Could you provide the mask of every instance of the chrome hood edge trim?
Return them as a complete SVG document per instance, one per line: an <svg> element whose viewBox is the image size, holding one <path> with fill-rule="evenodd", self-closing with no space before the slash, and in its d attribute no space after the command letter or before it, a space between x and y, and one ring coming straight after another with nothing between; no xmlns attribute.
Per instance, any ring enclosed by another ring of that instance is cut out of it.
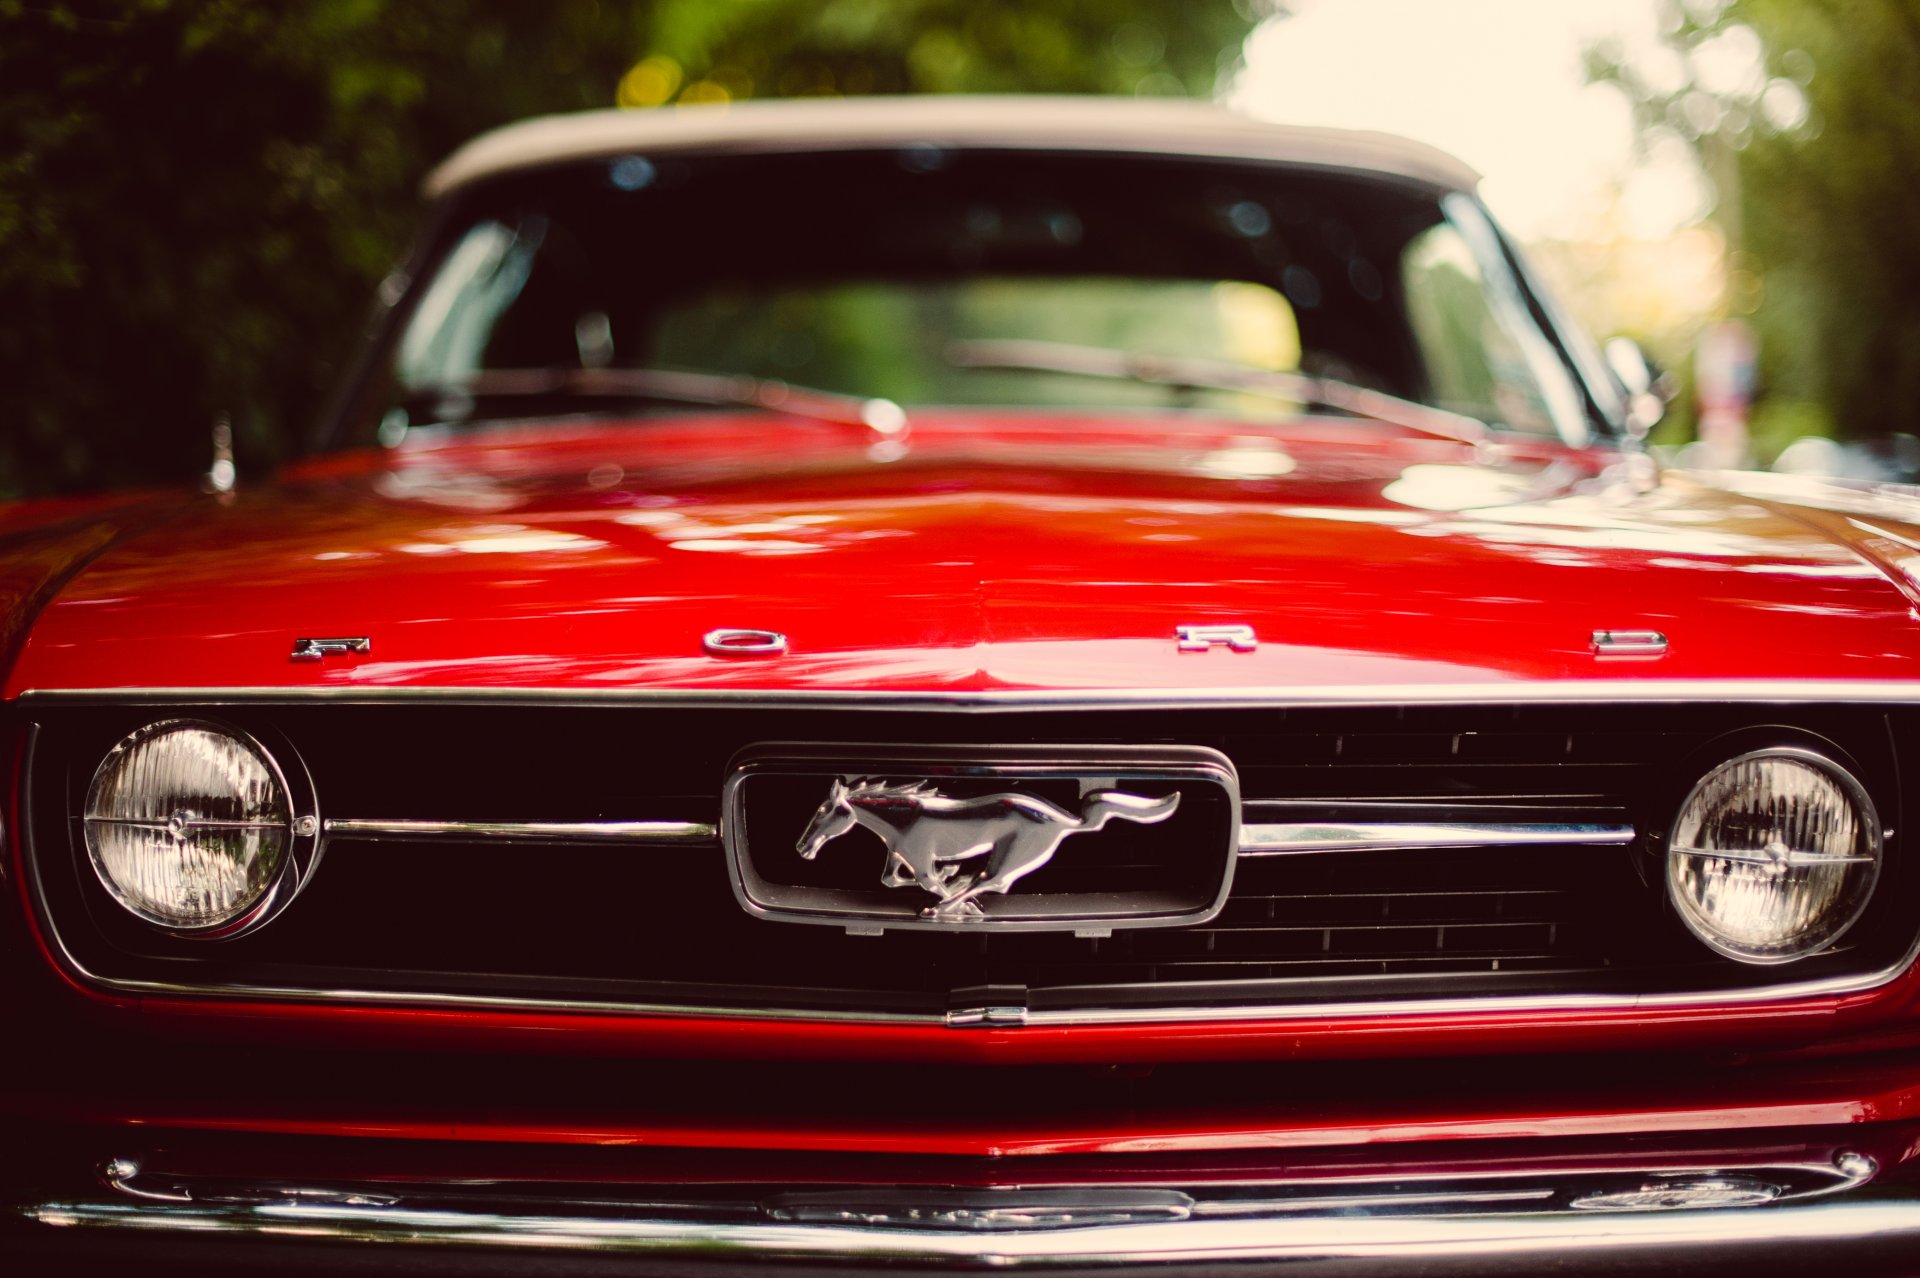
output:
<svg viewBox="0 0 1920 1278"><path fill-rule="evenodd" d="M605 688L375 687L332 685L301 687L115 687L92 689L27 689L18 695L22 704L163 704L181 706L324 701L372 704L402 702L603 706L630 705L706 707L721 705L810 708L839 705L866 710L1005 712L1027 710L1293 708L1428 705L1559 705L1605 703L1658 704L1693 701L1759 704L1920 704L1920 681L1574 679L1461 684L1248 687L1244 688L911 690Z"/></svg>

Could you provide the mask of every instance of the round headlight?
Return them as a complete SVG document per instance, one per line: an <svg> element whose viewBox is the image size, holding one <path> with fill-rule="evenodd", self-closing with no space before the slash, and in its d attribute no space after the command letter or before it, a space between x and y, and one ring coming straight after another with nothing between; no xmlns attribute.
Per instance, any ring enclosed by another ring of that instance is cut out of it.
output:
<svg viewBox="0 0 1920 1278"><path fill-rule="evenodd" d="M1700 940L1719 953L1749 963L1783 963L1815 953L1838 939L1862 914L1879 874L1883 844L1878 816L1863 786L1839 765L1809 750L1781 747L1743 755L1715 767L1690 791L1675 820L1667 855L1667 890L1683 921Z"/></svg>
<svg viewBox="0 0 1920 1278"><path fill-rule="evenodd" d="M311 846L319 822L312 813L297 814L285 778L265 751L251 737L208 723L177 720L148 725L119 742L97 768L88 791L84 814L85 842L97 876L116 901L137 917L168 930L210 935L229 935L262 919L288 875L297 845Z"/></svg>

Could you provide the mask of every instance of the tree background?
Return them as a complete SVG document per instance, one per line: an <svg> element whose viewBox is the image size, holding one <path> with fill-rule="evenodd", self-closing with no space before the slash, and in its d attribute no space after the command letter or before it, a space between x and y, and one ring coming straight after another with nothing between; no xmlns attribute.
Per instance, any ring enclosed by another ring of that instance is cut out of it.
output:
<svg viewBox="0 0 1920 1278"><path fill-rule="evenodd" d="M1920 0L1666 0L1665 52L1681 74L1657 74L1605 47L1592 51L1592 75L1620 87L1633 102L1642 138L1649 147L1676 138L1694 150L1718 193L1712 217L1727 240L1726 313L1746 318L1760 338L1762 396L1753 421L1756 449L1764 460L1794 436L1811 434L1858 440L1915 432L1914 406L1920 403L1920 228L1911 187L1920 155Z"/></svg>
<svg viewBox="0 0 1920 1278"><path fill-rule="evenodd" d="M358 337L378 282L399 258L421 212L416 186L433 164L474 133L528 115L618 105L639 109L751 97L916 92L1066 92L1210 96L1272 0L1070 0L1020 5L963 0L357 0L0 0L0 498L117 484L182 481L206 467L214 415L232 413L243 473L259 473L300 449Z"/></svg>
<svg viewBox="0 0 1920 1278"><path fill-rule="evenodd" d="M616 105L640 109L750 97L972 91L1213 95L1235 68L1246 36L1281 0L512 0L0 0L0 498L123 484L185 481L206 465L214 415L233 414L243 472L257 475L301 448L357 340L374 291L419 220L418 181L436 161L477 132L530 114ZM1592 51L1591 73L1627 92L1647 146L1690 147L1720 192L1712 218L1726 249L1721 313L1748 319L1760 336L1762 386L1753 426L1762 461L1798 434L1874 440L1911 428L1920 393L1920 242L1907 189L1920 142L1920 0L1659 0L1666 14L1663 74L1603 46ZM1540 246L1602 331L1621 327L1603 292L1670 267L1659 247ZM1640 332L1686 378L1698 314ZM1692 427L1685 398L1660 437L1679 443Z"/></svg>

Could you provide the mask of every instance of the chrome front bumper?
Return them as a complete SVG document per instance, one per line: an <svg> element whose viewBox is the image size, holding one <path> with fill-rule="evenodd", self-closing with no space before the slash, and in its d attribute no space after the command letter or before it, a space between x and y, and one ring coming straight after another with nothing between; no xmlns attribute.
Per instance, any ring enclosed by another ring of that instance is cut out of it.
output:
<svg viewBox="0 0 1920 1278"><path fill-rule="evenodd" d="M1270 1262L1295 1275L1337 1267L1340 1274L1422 1274L1685 1272L1694 1265L1734 1266L1746 1273L1797 1271L1845 1260L1850 1278L1877 1272L1912 1273L1920 1268L1920 1197L1796 1206L1583 1216L1507 1214L1440 1218L1181 1221L1022 1232L941 1233L897 1228L766 1224L699 1224L623 1219L522 1216L315 1204L214 1207L103 1203L44 1203L25 1209L25 1216L45 1226L175 1234L203 1242L215 1235L242 1235L263 1240L392 1244L404 1248L494 1248L721 1262L793 1262L884 1266L891 1270L1038 1267L1186 1267L1215 1262Z"/></svg>
<svg viewBox="0 0 1920 1278"><path fill-rule="evenodd" d="M1348 1182L1248 1197L1199 1199L1173 1189L1100 1186L1042 1189L801 1188L724 1205L653 1202L617 1191L529 1194L495 1182L305 1187L271 1183L202 1185L143 1177L130 1161L109 1164L99 1193L14 1206L12 1235L46 1256L120 1240L158 1258L168 1237L203 1249L216 1242L236 1260L255 1245L353 1246L357 1264L383 1256L415 1273L436 1252L457 1272L486 1253L540 1260L541 1273L614 1260L629 1272L786 1266L808 1271L878 1267L893 1272L1034 1268L1182 1272L1219 1264L1239 1273L1481 1275L1493 1273L1796 1272L1844 1263L1849 1276L1920 1272L1920 1188L1879 1185L1871 1158L1843 1154L1833 1164L1660 1174L1634 1182L1580 1175L1552 1184L1504 1180Z"/></svg>

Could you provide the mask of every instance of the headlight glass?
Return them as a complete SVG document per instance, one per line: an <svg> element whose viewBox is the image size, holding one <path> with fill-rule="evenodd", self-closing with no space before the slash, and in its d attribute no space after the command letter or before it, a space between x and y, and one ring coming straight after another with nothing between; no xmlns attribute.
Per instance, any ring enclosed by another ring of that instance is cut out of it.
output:
<svg viewBox="0 0 1920 1278"><path fill-rule="evenodd" d="M1752 963L1780 963L1807 956L1829 946L1861 916L1881 869L1882 840L1878 817L1864 787L1839 765L1810 751L1785 748L1750 753L1717 766L1694 787L1676 817L1666 859L1669 894L1684 923L1707 945L1726 956Z"/></svg>
<svg viewBox="0 0 1920 1278"><path fill-rule="evenodd" d="M144 728L119 743L99 766L90 785L84 814L85 838L92 864L108 891L131 913L160 927L182 930L218 929L241 920L267 897L287 864L295 830L287 786L260 746L238 733L204 723L171 720Z"/></svg>

